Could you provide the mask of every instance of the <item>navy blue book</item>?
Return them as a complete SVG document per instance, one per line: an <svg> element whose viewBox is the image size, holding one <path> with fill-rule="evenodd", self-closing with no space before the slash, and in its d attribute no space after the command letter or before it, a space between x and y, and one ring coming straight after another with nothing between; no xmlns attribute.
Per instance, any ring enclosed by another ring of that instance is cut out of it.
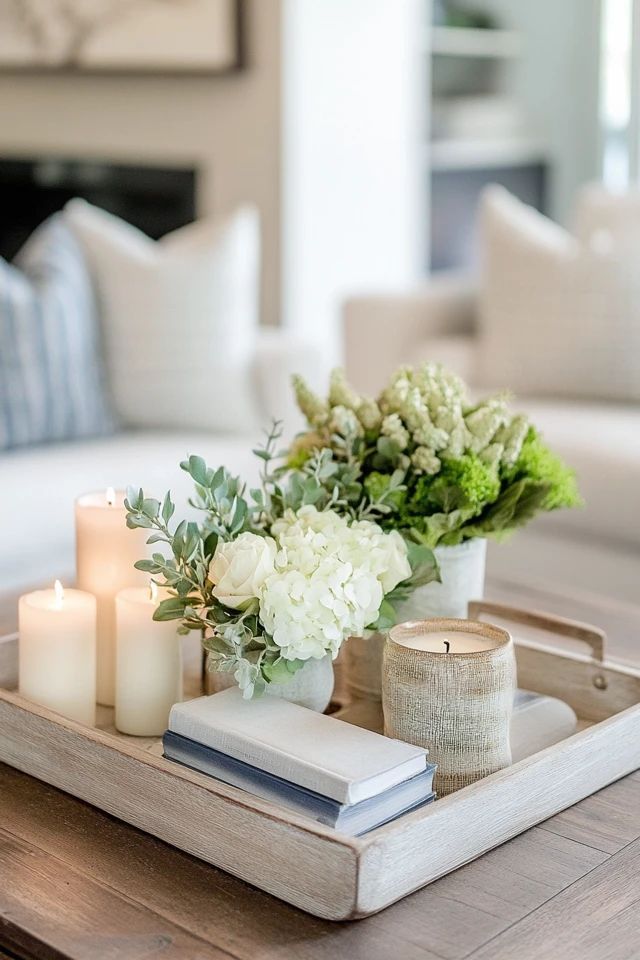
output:
<svg viewBox="0 0 640 960"><path fill-rule="evenodd" d="M433 800L435 795L432 790L435 765L429 763L424 771L372 797L354 804L344 804L293 783L178 734L168 731L163 736L164 757L260 797L282 805L296 812L352 836L361 835Z"/></svg>

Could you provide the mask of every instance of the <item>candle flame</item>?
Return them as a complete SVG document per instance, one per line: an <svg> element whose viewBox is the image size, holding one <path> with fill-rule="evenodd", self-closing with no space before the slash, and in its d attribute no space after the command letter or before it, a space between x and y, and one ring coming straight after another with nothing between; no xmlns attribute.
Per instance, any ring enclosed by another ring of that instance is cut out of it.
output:
<svg viewBox="0 0 640 960"><path fill-rule="evenodd" d="M114 487L108 487L105 495L108 506L114 506L116 499L116 493Z"/></svg>
<svg viewBox="0 0 640 960"><path fill-rule="evenodd" d="M64 589L59 579L55 579L54 588L55 600L56 606L61 606L64 600Z"/></svg>
<svg viewBox="0 0 640 960"><path fill-rule="evenodd" d="M149 599L154 602L157 600L158 592L158 588L156 583L151 579L149 582Z"/></svg>

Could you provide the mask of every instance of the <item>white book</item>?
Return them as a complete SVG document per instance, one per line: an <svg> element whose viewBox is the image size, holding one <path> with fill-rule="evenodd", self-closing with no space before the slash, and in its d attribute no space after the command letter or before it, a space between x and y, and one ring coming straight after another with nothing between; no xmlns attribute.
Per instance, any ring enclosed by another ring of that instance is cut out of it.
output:
<svg viewBox="0 0 640 960"><path fill-rule="evenodd" d="M377 734L269 695L253 700L244 700L238 688L234 687L213 695L173 705L169 720L169 730L288 781L345 804L359 803L426 770L426 750Z"/></svg>

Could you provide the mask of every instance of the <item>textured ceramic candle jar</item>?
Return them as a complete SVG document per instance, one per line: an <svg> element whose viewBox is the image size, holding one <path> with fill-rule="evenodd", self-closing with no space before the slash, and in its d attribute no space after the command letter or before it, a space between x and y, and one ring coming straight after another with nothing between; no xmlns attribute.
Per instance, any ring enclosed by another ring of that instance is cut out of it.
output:
<svg viewBox="0 0 640 960"><path fill-rule="evenodd" d="M434 787L440 796L453 792L509 765L511 761L509 731L516 677L513 645L509 633L501 628L476 621L448 619L405 622L391 629L384 650L383 677L383 705L386 735L430 749L430 759L438 765Z"/></svg>

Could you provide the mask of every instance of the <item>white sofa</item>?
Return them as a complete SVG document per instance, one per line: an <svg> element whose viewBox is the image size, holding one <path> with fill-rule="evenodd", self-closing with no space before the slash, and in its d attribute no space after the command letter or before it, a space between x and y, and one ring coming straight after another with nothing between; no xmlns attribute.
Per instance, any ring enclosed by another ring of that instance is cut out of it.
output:
<svg viewBox="0 0 640 960"><path fill-rule="evenodd" d="M2 545L0 552L0 631L14 630L17 619L16 597L27 588L50 583L57 577L70 584L74 577L74 500L82 492L136 484L158 496L170 488L185 509L191 482L178 463L192 452L203 456L212 465L223 464L250 482L256 479L259 462L250 452L261 438L259 428L243 435L172 430L127 431L94 440L36 446L0 454L0 506ZM253 403L259 420L267 427L272 416L285 421L290 436L300 425L290 386L291 373L299 372L312 377L316 363L315 350L282 330L260 328L254 344L252 369Z"/></svg>
<svg viewBox="0 0 640 960"><path fill-rule="evenodd" d="M539 518L504 545L490 545L488 566L489 590L496 596L529 603L587 619L603 621L616 638L619 648L628 644L629 624L640 622L640 404L543 399L522 396L513 401L531 416L551 447L576 469L586 506L580 510L556 512ZM468 380L475 393L483 393L475 365L477 337L475 292L467 278L444 274L423 287L408 294L354 297L346 303L343 316L345 357L348 376L357 388L374 394L398 365L429 359L442 361Z"/></svg>

